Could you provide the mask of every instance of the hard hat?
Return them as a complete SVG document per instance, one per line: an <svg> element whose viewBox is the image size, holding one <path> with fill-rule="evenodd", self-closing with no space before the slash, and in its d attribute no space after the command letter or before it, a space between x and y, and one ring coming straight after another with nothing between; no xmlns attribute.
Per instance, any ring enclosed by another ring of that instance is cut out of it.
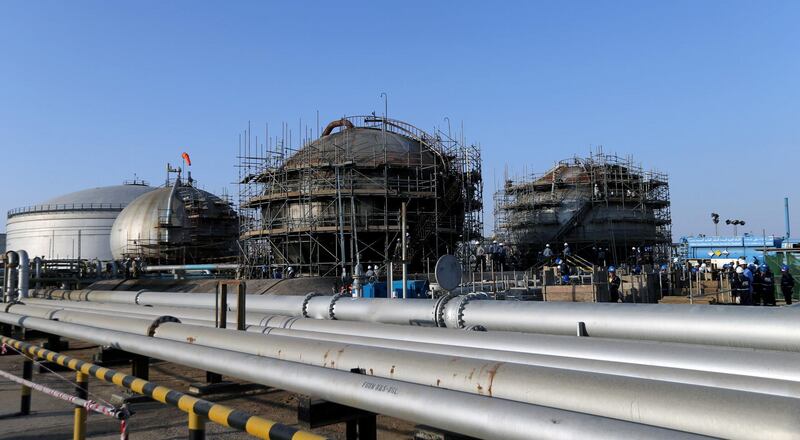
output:
<svg viewBox="0 0 800 440"><path fill-rule="evenodd" d="M741 274L745 271L744 270L741 266L737 266L736 271L737 274Z"/></svg>
<svg viewBox="0 0 800 440"><path fill-rule="evenodd" d="M636 247L632 247L632 250L636 250Z"/></svg>
<svg viewBox="0 0 800 440"><path fill-rule="evenodd" d="M497 240L494 240L493 243L497 243Z"/></svg>
<svg viewBox="0 0 800 440"><path fill-rule="evenodd" d="M786 272L788 272L789 268L788 265L782 265L781 267L781 271Z"/></svg>
<svg viewBox="0 0 800 440"><path fill-rule="evenodd" d="M558 258L555 260L556 264L561 264L562 260L559 258Z"/></svg>
<svg viewBox="0 0 800 440"><path fill-rule="evenodd" d="M766 264L762 264L759 268L760 271L762 272L766 272L768 270L768 266Z"/></svg>
<svg viewBox="0 0 800 440"><path fill-rule="evenodd" d="M564 245L565 246L569 246L569 244L565 242Z"/></svg>
<svg viewBox="0 0 800 440"><path fill-rule="evenodd" d="M372 267L371 265L370 265L369 264L367 268L368 270L373 268Z"/></svg>
<svg viewBox="0 0 800 440"><path fill-rule="evenodd" d="M737 260L737 264L742 265L742 264L746 264L746 260L745 260L742 258L741 258Z"/></svg>
<svg viewBox="0 0 800 440"><path fill-rule="evenodd" d="M291 266L287 268L288 271L292 271L293 269Z"/></svg>
<svg viewBox="0 0 800 440"><path fill-rule="evenodd" d="M615 265L614 267L613 265L608 267L608 272L611 273L615 273L616 271Z"/></svg>
<svg viewBox="0 0 800 440"><path fill-rule="evenodd" d="M662 270L667 270L668 267L667 264L663 264L660 266Z"/></svg>
<svg viewBox="0 0 800 440"><path fill-rule="evenodd" d="M502 242L498 245L503 246L504 246L504 243Z"/></svg>
<svg viewBox="0 0 800 440"><path fill-rule="evenodd" d="M748 265L748 268L752 270L757 268L755 264L752 263Z"/></svg>
<svg viewBox="0 0 800 440"><path fill-rule="evenodd" d="M546 244L546 247L548 248L551 246L548 244Z"/></svg>
<svg viewBox="0 0 800 440"><path fill-rule="evenodd" d="M707 267L706 263L702 263L701 266L702 267L704 268Z"/></svg>

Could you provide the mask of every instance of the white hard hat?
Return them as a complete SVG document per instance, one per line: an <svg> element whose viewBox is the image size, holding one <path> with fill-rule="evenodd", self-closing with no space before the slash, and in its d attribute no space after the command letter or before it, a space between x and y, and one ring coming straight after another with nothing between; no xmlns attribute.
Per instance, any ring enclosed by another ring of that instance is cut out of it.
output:
<svg viewBox="0 0 800 440"><path fill-rule="evenodd" d="M372 269L372 266L370 265L368 265L367 269Z"/></svg>
<svg viewBox="0 0 800 440"><path fill-rule="evenodd" d="M502 242L498 245L503 246L504 246L504 243Z"/></svg>
<svg viewBox="0 0 800 440"><path fill-rule="evenodd" d="M549 243L545 245L547 246L546 247L550 248L548 247L550 247Z"/></svg>
<svg viewBox="0 0 800 440"><path fill-rule="evenodd" d="M497 240L494 240L493 243L497 243Z"/></svg>
<svg viewBox="0 0 800 440"><path fill-rule="evenodd" d="M564 246L568 246L568 242L567 244L565 241Z"/></svg>
<svg viewBox="0 0 800 440"><path fill-rule="evenodd" d="M744 270L741 266L737 266L736 271L737 274L741 274L745 271Z"/></svg>

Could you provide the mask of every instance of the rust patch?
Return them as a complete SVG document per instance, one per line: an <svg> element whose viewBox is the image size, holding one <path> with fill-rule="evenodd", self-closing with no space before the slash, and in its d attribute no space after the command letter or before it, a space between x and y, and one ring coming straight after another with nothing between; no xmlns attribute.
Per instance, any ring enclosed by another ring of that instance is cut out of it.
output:
<svg viewBox="0 0 800 440"><path fill-rule="evenodd" d="M190 336L186 338L186 341L191 344L195 342L196 340L196 338Z"/></svg>
<svg viewBox="0 0 800 440"><path fill-rule="evenodd" d="M395 371L395 365L392 365L391 369L390 370L390 374L392 374L393 375Z"/></svg>
<svg viewBox="0 0 800 440"><path fill-rule="evenodd" d="M503 364L504 363L497 363L492 366L488 371L488 387L487 392L489 396L492 396L492 390L493 380L498 370Z"/></svg>
<svg viewBox="0 0 800 440"><path fill-rule="evenodd" d="M440 386L441 380L439 379L437 379L436 384L437 387Z"/></svg>
<svg viewBox="0 0 800 440"><path fill-rule="evenodd" d="M373 369L371 367L369 370L369 375L374 375Z"/></svg>
<svg viewBox="0 0 800 440"><path fill-rule="evenodd" d="M479 384L477 384L477 390L478 394L483 394L483 387Z"/></svg>

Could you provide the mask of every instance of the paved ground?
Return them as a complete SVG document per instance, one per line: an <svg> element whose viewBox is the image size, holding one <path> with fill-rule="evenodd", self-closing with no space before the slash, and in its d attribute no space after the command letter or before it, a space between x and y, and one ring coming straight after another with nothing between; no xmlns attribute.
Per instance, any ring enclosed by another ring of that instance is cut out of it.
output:
<svg viewBox="0 0 800 440"><path fill-rule="evenodd" d="M25 417L14 415L19 409L20 385L0 378L0 440L56 440L72 438L73 407L65 402L34 391L32 399L32 414ZM135 413L129 421L130 439L187 439L186 416L182 411L155 402L133 405ZM273 420L292 425L297 424L296 411L297 396L283 391L263 389L244 393L213 396L208 399ZM187 390L190 383L205 380L205 372L163 362L150 364L150 381L181 391ZM87 427L88 439L119 439L119 422L102 415L89 413ZM413 424L386 417L378 417L379 439L409 439L413 432ZM75 386L67 381L74 381L74 373L66 372L40 374L35 366L33 381L72 394ZM113 394L120 394L121 389L92 378L89 387L92 399L110 401ZM252 438L245 434L210 423L206 427L209 439L239 439ZM84 360L90 360L96 346L70 341L70 349L62 352ZM0 369L18 376L22 375L22 357L0 355ZM344 438L344 425L318 429L317 432L338 440ZM116 370L130 374L130 368L126 366L114 366Z"/></svg>

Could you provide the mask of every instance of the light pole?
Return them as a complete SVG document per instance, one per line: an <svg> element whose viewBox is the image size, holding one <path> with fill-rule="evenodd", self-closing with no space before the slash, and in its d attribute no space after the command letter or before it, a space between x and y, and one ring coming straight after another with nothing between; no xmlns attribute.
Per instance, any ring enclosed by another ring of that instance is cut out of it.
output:
<svg viewBox="0 0 800 440"><path fill-rule="evenodd" d="M388 118L388 94L385 92L381 92L380 96L384 99L385 108L384 115L384 125L385 125Z"/></svg>
<svg viewBox="0 0 800 440"><path fill-rule="evenodd" d="M719 214L717 213L713 213L712 211L711 216L713 224L714 222L715 230L715 236L719 236L718 232Z"/></svg>
<svg viewBox="0 0 800 440"><path fill-rule="evenodd" d="M725 223L728 225L733 225L734 229L734 236L738 236L738 228L737 230L738 225L742 225L743 226L746 224L745 221L737 219L731 220L733 219L726 219Z"/></svg>

